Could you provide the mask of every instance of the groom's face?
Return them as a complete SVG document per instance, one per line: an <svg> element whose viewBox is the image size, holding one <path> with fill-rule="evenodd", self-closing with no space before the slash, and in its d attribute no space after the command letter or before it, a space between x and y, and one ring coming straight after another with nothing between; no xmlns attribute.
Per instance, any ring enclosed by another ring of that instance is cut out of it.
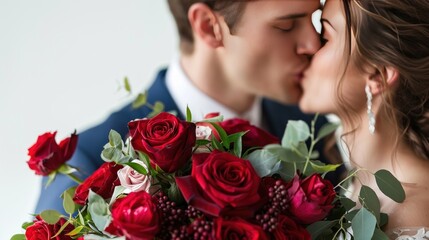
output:
<svg viewBox="0 0 429 240"><path fill-rule="evenodd" d="M266 97L285 103L297 103L302 93L300 85L302 74L309 64L309 56L313 55L320 47L320 40L312 22L312 15L320 6L319 0L263 0L261 1L249 1L245 6L242 16L235 26L231 34L225 23L223 27L224 45L225 50L222 54L222 61L233 84L249 93Z"/></svg>

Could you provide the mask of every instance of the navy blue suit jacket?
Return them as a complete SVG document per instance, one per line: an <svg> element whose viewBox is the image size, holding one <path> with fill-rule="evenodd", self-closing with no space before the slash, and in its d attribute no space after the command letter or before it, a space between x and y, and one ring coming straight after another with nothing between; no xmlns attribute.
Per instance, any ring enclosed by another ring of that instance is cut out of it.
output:
<svg viewBox="0 0 429 240"><path fill-rule="evenodd" d="M77 148L72 159L67 163L81 170L79 177L83 179L87 177L99 167L103 162L100 156L103 147L108 141L108 133L112 129L120 133L124 139L128 132L127 123L131 120L145 117L151 110L145 107L136 109L132 108L131 104L128 105L110 115L105 121L98 125L80 133ZM303 120L310 123L314 116L304 114L295 106L288 106L264 99L262 103L264 118L269 128L269 132L281 139L288 120ZM77 184L66 176L58 175L56 180L46 188L44 187L47 180L46 176L43 180L43 184L38 203L36 207L36 213L49 209L55 209L64 213L60 196L65 189L76 185ZM167 89L165 80L166 70L164 69L159 72L154 82L148 91L148 102L152 103L159 100L165 104L165 111L176 111L183 120L183 117ZM317 129L326 122L326 118L320 118L316 125ZM323 152L320 144L316 149L321 153ZM326 161L321 154L321 161Z"/></svg>

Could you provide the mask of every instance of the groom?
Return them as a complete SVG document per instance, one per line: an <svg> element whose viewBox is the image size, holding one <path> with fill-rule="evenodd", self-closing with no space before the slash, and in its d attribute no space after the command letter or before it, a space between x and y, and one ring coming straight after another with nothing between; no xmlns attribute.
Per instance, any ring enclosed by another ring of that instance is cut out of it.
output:
<svg viewBox="0 0 429 240"><path fill-rule="evenodd" d="M208 112L219 112L226 118L238 117L248 119L252 124L263 128L280 138L283 134L287 121L293 119L300 119L310 122L314 117L301 113L295 105L282 105L296 103L301 95L300 81L304 70L309 64L309 59L320 47L319 36L312 25L311 16L319 7L319 0L295 1L286 0L280 1L180 0L168 0L169 6L176 22L180 38L180 57L172 61L168 68L160 71L153 84L148 91L148 102L162 101L166 111L175 110L182 119L186 111L187 104L192 111L194 120L200 119ZM114 129L124 136L128 133L127 124L130 120L144 117L151 111L147 108L133 109L128 105L107 118L104 122L79 134L78 146L70 164L84 171L82 177L87 177L101 165L100 153L106 143L109 130ZM63 211L59 197L65 189L76 184L66 177L60 176L47 189L43 187L36 210L37 214L46 209L55 209ZM322 153L322 146L318 146L318 151ZM324 123L324 118L317 127Z"/></svg>

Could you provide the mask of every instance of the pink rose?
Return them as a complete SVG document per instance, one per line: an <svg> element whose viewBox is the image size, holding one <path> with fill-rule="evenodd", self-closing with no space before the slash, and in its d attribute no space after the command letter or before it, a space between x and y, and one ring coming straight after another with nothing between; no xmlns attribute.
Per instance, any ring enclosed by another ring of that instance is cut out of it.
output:
<svg viewBox="0 0 429 240"><path fill-rule="evenodd" d="M74 132L71 136L62 140L58 145L55 140L56 132L52 133L48 132L38 137L37 142L28 149L28 154L30 158L27 163L30 169L34 170L36 174L46 176L55 171L62 165L71 158L76 148L78 137Z"/></svg>
<svg viewBox="0 0 429 240"><path fill-rule="evenodd" d="M117 172L121 185L126 188L129 192L133 192L144 191L149 193L150 188L152 179L151 175L148 175L142 174L136 171L131 167L129 166L125 166L125 167L121 169ZM149 172L148 168L145 163L141 161L136 159L136 160L131 161L138 164L142 166Z"/></svg>
<svg viewBox="0 0 429 240"><path fill-rule="evenodd" d="M138 150L144 152L148 155L153 166L157 165L164 171L169 173L174 172L183 167L190 158L192 154L192 150L196 141L195 124L181 120L175 116L165 112L163 112L151 119L144 119L132 121L128 123L129 131L132 138L131 143L135 150Z"/></svg>
<svg viewBox="0 0 429 240"><path fill-rule="evenodd" d="M264 201L260 194L260 185L261 180L248 160L241 159L227 152L214 151L211 153L206 153L194 154L192 159L193 163L191 176L177 177L176 182L181 192L188 204L205 213L214 216L234 216L246 218L252 217L257 209Z"/></svg>
<svg viewBox="0 0 429 240"><path fill-rule="evenodd" d="M336 195L334 188L330 181L324 179L318 174L314 174L302 180L298 176L294 177L287 191L289 203L289 208L288 210L295 219L304 224L310 224L325 218L333 207L332 203Z"/></svg>

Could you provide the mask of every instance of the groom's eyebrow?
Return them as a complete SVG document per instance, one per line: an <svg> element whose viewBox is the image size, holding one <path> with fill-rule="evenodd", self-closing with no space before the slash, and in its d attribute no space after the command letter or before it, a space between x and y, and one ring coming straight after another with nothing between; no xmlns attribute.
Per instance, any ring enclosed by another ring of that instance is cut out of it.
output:
<svg viewBox="0 0 429 240"><path fill-rule="evenodd" d="M295 14L290 14L282 16L275 18L278 20L286 20L300 18L304 17L308 15L307 13L293 13Z"/></svg>

